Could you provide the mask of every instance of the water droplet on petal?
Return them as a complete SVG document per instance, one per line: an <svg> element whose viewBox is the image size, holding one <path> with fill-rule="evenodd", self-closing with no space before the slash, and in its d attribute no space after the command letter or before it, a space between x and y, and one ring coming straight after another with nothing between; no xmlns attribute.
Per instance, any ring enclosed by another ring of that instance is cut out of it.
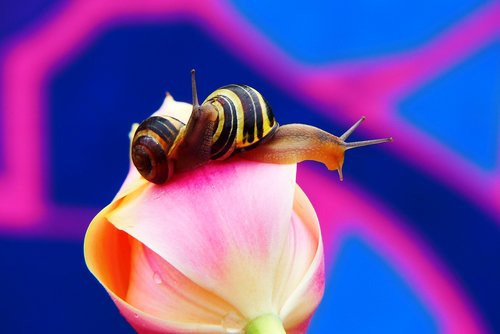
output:
<svg viewBox="0 0 500 334"><path fill-rule="evenodd" d="M162 282L163 282L161 277L159 273L158 272L154 272L153 279L156 284L162 284Z"/></svg>
<svg viewBox="0 0 500 334"><path fill-rule="evenodd" d="M226 333L232 334L237 333L241 333L242 329L242 328L241 324L242 320L237 314L233 312L228 312L223 318L221 322L221 324L224 329Z"/></svg>
<svg viewBox="0 0 500 334"><path fill-rule="evenodd" d="M136 319L140 317L139 316L137 313L134 313L134 316Z"/></svg>

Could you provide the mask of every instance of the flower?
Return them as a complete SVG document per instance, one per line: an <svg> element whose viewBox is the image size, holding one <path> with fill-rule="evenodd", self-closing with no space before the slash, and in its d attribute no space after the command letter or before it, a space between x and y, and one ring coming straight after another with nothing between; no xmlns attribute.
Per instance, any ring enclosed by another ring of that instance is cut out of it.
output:
<svg viewBox="0 0 500 334"><path fill-rule="evenodd" d="M136 330L143 333L236 333L245 331L253 333L273 332L304 333L313 313L320 301L324 291L324 270L322 241L317 217L307 197L295 183L296 165L282 165L252 162L235 158L225 162L213 162L189 172L179 174L164 185L155 185L144 180L132 166L122 187L112 202L93 219L86 234L84 248L86 262L90 270L105 288L123 315ZM190 104L176 102L169 94L157 114L170 113L180 119L189 117Z"/></svg>

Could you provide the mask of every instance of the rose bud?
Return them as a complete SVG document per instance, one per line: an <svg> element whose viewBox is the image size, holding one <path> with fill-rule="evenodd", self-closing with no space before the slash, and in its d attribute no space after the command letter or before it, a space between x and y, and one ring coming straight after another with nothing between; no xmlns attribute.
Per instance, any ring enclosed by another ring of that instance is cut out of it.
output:
<svg viewBox="0 0 500 334"><path fill-rule="evenodd" d="M158 185L145 181L132 165L124 184L112 202L93 219L86 234L84 247L86 263L91 271L108 292L124 317L140 333L305 333L311 318L322 297L324 289L324 266L323 249L319 224L312 205L295 182L296 164L271 164L232 158L223 162L212 162L188 172L180 173L166 183ZM192 108L190 104L177 102L169 95L156 115L169 114L181 120L188 118Z"/></svg>

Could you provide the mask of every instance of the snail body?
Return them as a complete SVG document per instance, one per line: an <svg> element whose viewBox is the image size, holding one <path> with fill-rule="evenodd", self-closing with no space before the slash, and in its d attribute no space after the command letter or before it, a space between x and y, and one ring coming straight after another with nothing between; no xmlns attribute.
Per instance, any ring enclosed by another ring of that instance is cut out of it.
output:
<svg viewBox="0 0 500 334"><path fill-rule="evenodd" d="M258 91L248 86L232 84L219 88L209 95L201 105L198 104L194 69L192 75L193 109L187 124L171 116L152 116L141 123L134 134L131 147L131 158L139 173L150 182L161 184L167 181L176 173L193 169L206 163L211 160L224 160L236 154L251 160L275 163L295 163L305 160L314 160L322 162L331 170L338 170L342 180L342 167L345 149L391 141L393 138L388 138L348 143L344 141L364 119L363 117L339 138L315 127L301 124L291 124L280 127L276 121L270 105Z"/></svg>

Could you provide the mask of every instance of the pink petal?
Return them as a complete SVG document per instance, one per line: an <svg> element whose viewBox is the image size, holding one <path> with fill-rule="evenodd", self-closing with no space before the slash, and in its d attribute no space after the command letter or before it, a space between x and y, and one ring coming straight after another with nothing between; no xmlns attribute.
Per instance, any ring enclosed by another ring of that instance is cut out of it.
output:
<svg viewBox="0 0 500 334"><path fill-rule="evenodd" d="M131 264L137 265L134 255L138 249L142 249L144 246L124 232L117 229L103 218L104 214L113 208L114 203L103 210L92 222L87 232L84 245L85 249L85 259L88 267L106 289L123 315L136 330L141 333L225 333L224 327L219 324L215 325L208 322L192 321L186 322L174 317L160 317L156 314L149 312L133 305L127 301L130 293L131 277L143 268L139 265L136 269ZM193 283L187 279L180 276L176 281L179 287L184 288ZM207 297L202 294L195 297ZM180 313L187 310L179 309ZM174 302L180 300L176 298ZM159 289L154 292L158 293Z"/></svg>
<svg viewBox="0 0 500 334"><path fill-rule="evenodd" d="M281 317L288 333L304 333L314 310L322 297L324 285L323 252L318 221L311 204L295 182L295 165L273 165L233 159L224 163L213 163L188 173L178 175L167 184L159 186L148 183L137 172L133 166L122 187L111 204L100 212L92 222L85 238L85 256L89 268L105 287L127 320L141 333L224 333L227 328L242 329L249 320L267 313L275 313ZM178 118L189 114L191 106L173 101L168 95L158 113L178 112Z"/></svg>
<svg viewBox="0 0 500 334"><path fill-rule="evenodd" d="M146 245L197 284L231 302L245 317L251 319L273 309L272 300L275 271L288 235L295 183L295 165L283 165L261 164L243 161L235 161L231 163L212 164L183 175L163 186L151 185L139 193L125 198L118 207L107 215L110 222Z"/></svg>
<svg viewBox="0 0 500 334"><path fill-rule="evenodd" d="M146 313L161 319L174 319L180 322L209 324L222 329L223 325L222 320L229 314L239 315L236 309L221 298L195 284L158 255L136 240L132 245L132 255L130 281L130 286L125 301ZM241 326L245 326L244 318L239 316Z"/></svg>

